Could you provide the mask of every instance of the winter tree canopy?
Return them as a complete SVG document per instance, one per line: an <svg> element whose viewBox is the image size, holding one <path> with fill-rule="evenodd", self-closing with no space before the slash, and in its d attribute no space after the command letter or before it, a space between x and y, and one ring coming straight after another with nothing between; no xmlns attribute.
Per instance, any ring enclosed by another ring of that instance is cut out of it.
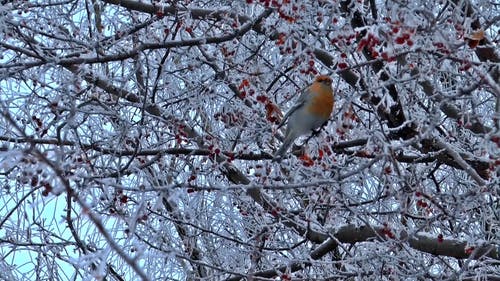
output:
<svg viewBox="0 0 500 281"><path fill-rule="evenodd" d="M3 0L0 12L0 280L500 280L500 3L495 0L382 0L301 1L297 0L152 0ZM303 90L320 74L332 77L335 96L334 112L326 125L298 139L281 162L271 161L283 138L284 130L277 126Z"/></svg>

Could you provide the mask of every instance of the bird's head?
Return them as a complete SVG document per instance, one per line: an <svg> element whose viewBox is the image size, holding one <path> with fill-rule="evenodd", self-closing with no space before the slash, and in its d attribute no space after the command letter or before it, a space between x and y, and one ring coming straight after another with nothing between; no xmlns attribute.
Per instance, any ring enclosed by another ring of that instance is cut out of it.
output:
<svg viewBox="0 0 500 281"><path fill-rule="evenodd" d="M320 75L315 78L315 82L321 83L328 86L331 86L332 82L332 80L329 76L325 75Z"/></svg>

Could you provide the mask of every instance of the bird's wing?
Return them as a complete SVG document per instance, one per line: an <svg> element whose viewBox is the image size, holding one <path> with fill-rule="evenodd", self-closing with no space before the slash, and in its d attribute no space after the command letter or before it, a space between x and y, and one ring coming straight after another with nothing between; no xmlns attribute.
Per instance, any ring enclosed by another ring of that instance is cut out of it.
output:
<svg viewBox="0 0 500 281"><path fill-rule="evenodd" d="M280 123L277 128L278 129L283 126L286 121L293 112L294 112L299 108L303 106L306 102L308 98L309 92L307 87L305 90L303 90L301 94L294 105L293 105L283 117L281 122Z"/></svg>

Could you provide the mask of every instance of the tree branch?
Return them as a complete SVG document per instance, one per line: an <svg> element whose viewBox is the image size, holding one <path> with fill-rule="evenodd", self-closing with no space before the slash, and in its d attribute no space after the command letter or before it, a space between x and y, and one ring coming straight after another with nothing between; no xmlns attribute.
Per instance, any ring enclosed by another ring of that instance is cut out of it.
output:
<svg viewBox="0 0 500 281"><path fill-rule="evenodd" d="M399 240L393 240L401 243L407 243L411 248L434 255L453 257L459 259L472 259L476 260L481 258L488 257L496 260L500 260L499 250L497 245L485 243L478 245L472 245L467 242L456 239L446 239L434 238L430 235L423 233L419 233L410 236L405 231L401 231ZM392 240L387 237L387 227L381 226L359 226L352 224L341 226L332 236L336 239L329 238L325 239L323 243L310 253L311 260L318 260L328 254L338 246L337 242L351 244L376 240L381 241ZM310 262L297 262L287 266L283 266L254 273L254 276L270 278L278 276L288 270L294 272L312 265ZM238 276L227 278L227 281L235 281L240 280L244 277Z"/></svg>

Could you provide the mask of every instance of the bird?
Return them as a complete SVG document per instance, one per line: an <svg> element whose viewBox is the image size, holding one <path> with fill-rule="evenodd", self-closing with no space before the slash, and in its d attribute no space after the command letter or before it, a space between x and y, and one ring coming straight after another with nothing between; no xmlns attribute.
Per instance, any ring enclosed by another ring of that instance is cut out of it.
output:
<svg viewBox="0 0 500 281"><path fill-rule="evenodd" d="M273 156L273 160L280 161L293 143L295 139L321 126L327 122L333 110L334 102L334 95L332 87L332 79L326 75L318 75L313 83L303 91L296 102L284 116L277 129L281 128L287 121L287 127L283 143Z"/></svg>

